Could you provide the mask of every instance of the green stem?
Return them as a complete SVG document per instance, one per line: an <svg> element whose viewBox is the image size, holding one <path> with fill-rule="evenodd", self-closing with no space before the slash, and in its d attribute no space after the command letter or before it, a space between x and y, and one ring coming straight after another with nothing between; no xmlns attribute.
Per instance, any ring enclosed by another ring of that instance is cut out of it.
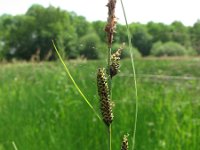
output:
<svg viewBox="0 0 200 150"><path fill-rule="evenodd" d="M110 100L112 100L112 81L110 73L111 58L111 46L109 46L108 49L108 56L107 60L108 58L107 62L108 63L107 66L108 82L109 90L110 97ZM112 150L112 130L111 123L108 130L109 130L109 150Z"/></svg>
<svg viewBox="0 0 200 150"><path fill-rule="evenodd" d="M64 67L66 72L67 72L67 74L77 90L83 98L84 100L92 110L99 120L102 121L101 117L100 117L92 105L83 93L79 87L76 83L69 70L62 58L60 54L57 49L57 48L54 43L54 41L52 41L53 45L60 60Z"/></svg>
<svg viewBox="0 0 200 150"><path fill-rule="evenodd" d="M112 126L110 124L109 129L109 150L112 150Z"/></svg>
<svg viewBox="0 0 200 150"><path fill-rule="evenodd" d="M125 9L123 4L123 0L119 0L121 1L121 5L123 10L123 13L126 24L128 38L129 48L130 53L131 57L132 70L133 72L134 78L135 94L135 101L136 99L135 108L135 118L133 130L132 148L132 150L134 150L135 146L135 140L137 125L138 109L138 92L137 87L136 74L134 61L132 51L131 52L132 48L131 39L129 28L128 23L126 16Z"/></svg>
<svg viewBox="0 0 200 150"><path fill-rule="evenodd" d="M14 141L12 141L12 143L14 150L18 150L18 149Z"/></svg>
<svg viewBox="0 0 200 150"><path fill-rule="evenodd" d="M111 79L112 81L110 73L111 57L111 47L108 47L108 53L107 64L107 68L108 80L108 84L109 88L110 98L112 98L112 83Z"/></svg>

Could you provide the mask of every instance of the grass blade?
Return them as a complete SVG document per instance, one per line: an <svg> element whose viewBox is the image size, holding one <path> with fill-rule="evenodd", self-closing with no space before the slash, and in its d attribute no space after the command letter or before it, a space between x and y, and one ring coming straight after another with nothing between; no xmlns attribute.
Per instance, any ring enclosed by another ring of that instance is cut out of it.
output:
<svg viewBox="0 0 200 150"><path fill-rule="evenodd" d="M67 74L77 90L81 96L82 96L84 100L92 110L99 119L101 121L102 121L101 117L100 117L94 108L86 97L83 93L79 87L76 83L70 72L68 68L64 62L59 52L58 51L57 47L55 45L54 41L52 41L54 47L59 58L59 59L63 65Z"/></svg>
<svg viewBox="0 0 200 150"><path fill-rule="evenodd" d="M18 149L14 141L12 141L12 143L14 150L18 150Z"/></svg>
<svg viewBox="0 0 200 150"><path fill-rule="evenodd" d="M131 38L130 34L129 27L126 16L124 4L123 6L123 0L119 0L121 1L121 4L123 12L124 17L126 24L127 33L128 37L128 42L129 48L131 59L132 69L134 77L135 94L135 101L136 99L135 108L135 118L133 130L132 146L132 150L134 150L135 146L135 140L137 125L138 109L138 92L137 85L136 74L134 61L133 56L132 49Z"/></svg>

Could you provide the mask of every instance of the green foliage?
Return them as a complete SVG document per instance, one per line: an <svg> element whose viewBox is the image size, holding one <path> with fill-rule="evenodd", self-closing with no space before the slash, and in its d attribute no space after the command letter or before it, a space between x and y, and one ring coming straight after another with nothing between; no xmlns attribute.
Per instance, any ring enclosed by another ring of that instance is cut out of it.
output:
<svg viewBox="0 0 200 150"><path fill-rule="evenodd" d="M182 56L186 54L187 52L186 48L179 44L175 42L168 42L164 43L160 42L158 42L154 44L151 50L151 54L155 56Z"/></svg>
<svg viewBox="0 0 200 150"><path fill-rule="evenodd" d="M26 15L35 17L35 27L36 25L35 32L34 31L36 41L35 42L35 47L41 49L40 57L43 59L48 53L52 48L52 45L51 40L55 39L58 40L58 48L63 50L63 56L67 50L69 51L73 50L73 46L75 45L77 37L75 30L71 21L71 14L65 11L59 9L52 6L50 6L46 9L42 7L37 5L33 5L27 12ZM74 40L74 43L72 44L71 40ZM75 16L73 13L74 18L75 20ZM48 16L49 17L44 17L44 16Z"/></svg>
<svg viewBox="0 0 200 150"><path fill-rule="evenodd" d="M171 24L170 29L171 27L171 41L173 41L185 46L186 47L192 46L191 45L191 44L189 32L188 28L184 26L181 22L175 21Z"/></svg>
<svg viewBox="0 0 200 150"><path fill-rule="evenodd" d="M4 53L3 49L3 45L4 44L0 43L0 61L3 60L5 54Z"/></svg>
<svg viewBox="0 0 200 150"><path fill-rule="evenodd" d="M40 63L36 64L28 63L6 64L1 64L0 71L0 134L0 150L13 150L12 141L14 141L19 150L59 150L63 149L76 150L102 150L107 149L106 139L108 135L104 133L105 127L91 111L77 91L63 69L63 66L59 63L56 62L52 63ZM171 59L167 60L159 59L137 59L136 63L138 76L139 104L138 125L136 139L136 149L141 150L154 150L158 149L177 150L198 150L200 144L199 137L200 133L199 120L199 100L200 70L200 59ZM112 127L113 131L112 142L113 149L119 149L121 138L118 136L131 131L132 123L130 120L134 115L135 111L134 106L134 98L131 70L130 60L123 60L120 70L119 77L113 84L113 99L115 103L113 110L116 116L115 123ZM96 68L103 65L104 61L92 61L82 62L74 61L68 63L69 68L81 90L85 93L92 105L98 110L99 106L96 83ZM158 74L161 76L149 76Z"/></svg>
<svg viewBox="0 0 200 150"><path fill-rule="evenodd" d="M106 54L106 48L105 44L107 44L106 34L104 30L106 22L102 21L88 22L83 16L79 16L75 13L62 10L53 6L45 7L36 4L31 6L25 14L15 16L5 15L0 16L0 54L1 60L4 59L10 60L14 58L15 59L29 60L38 53L40 60L46 60L48 55L51 54L50 59L56 59L52 46L51 40L55 40L62 56L71 59L76 59L82 55L88 58L99 59ZM198 20L192 27L184 26L181 22L175 21L171 24L167 25L160 23L149 22L148 24L133 23L129 24L132 41L132 46L138 49L142 56L147 56L151 53L152 45L159 41L165 43L171 41L176 42L184 46L187 50L187 54L192 55L200 54L200 24ZM92 53L96 53L95 56L88 56L89 49L80 48L80 41L91 34L92 33L97 35L99 39L97 43L98 47L101 51L96 52L92 50ZM114 37L113 42L116 43L127 43L127 37L126 26L121 24L117 24L117 32ZM82 54L86 52L88 54Z"/></svg>
<svg viewBox="0 0 200 150"><path fill-rule="evenodd" d="M197 51L198 55L200 54L200 20L198 20L193 26L190 30L191 35L191 39L193 48Z"/></svg>
<svg viewBox="0 0 200 150"><path fill-rule="evenodd" d="M13 18L13 23L11 28L10 29L10 37L6 37L10 39L9 40L7 44L11 47L7 47L9 52L7 55L8 58L16 57L17 58L30 58L30 57L35 49L34 41L36 40L34 33L31 31L34 31L35 26L34 22L36 21L34 17L21 15L19 16L15 16L17 17Z"/></svg>
<svg viewBox="0 0 200 150"><path fill-rule="evenodd" d="M81 56L82 56L88 59L98 59L99 57L99 52L100 40L97 34L93 33L89 34L88 34L82 37L79 42L78 49L80 52Z"/></svg>
<svg viewBox="0 0 200 150"><path fill-rule="evenodd" d="M12 17L8 16L7 17L3 16L0 19L0 28L7 29L1 33L6 35L2 41L5 41L4 49L7 55L6 56L7 58L30 59L32 55L36 54L39 49L40 60L44 60L47 54L52 50L52 45L51 41L54 39L57 40L59 49L63 49L62 50L63 57L67 53L69 58L73 57L77 57L76 52L77 41L77 37L85 34L89 28L88 22L82 17L77 16L75 13L70 13L66 11L61 10L61 9L50 6L46 8L40 5L32 5L28 10L25 15L17 16ZM53 52L53 57L55 57ZM76 26L77 28L73 27Z"/></svg>
<svg viewBox="0 0 200 150"><path fill-rule="evenodd" d="M124 43L122 42L127 43L128 43L128 39L126 27L125 25L117 24L117 30L116 28L117 32L115 34L114 39L114 43Z"/></svg>
<svg viewBox="0 0 200 150"><path fill-rule="evenodd" d="M104 27L105 29L106 22L100 21L94 21L96 22L92 22L92 25L94 30L97 34L102 42L105 43L107 42L106 37L105 39L106 35L106 32L104 32Z"/></svg>
<svg viewBox="0 0 200 150"><path fill-rule="evenodd" d="M145 26L143 26L139 24L132 24L130 27L131 32L132 30L132 42L133 46L137 48L143 56L146 56L150 54L150 50L152 45L152 37L148 32Z"/></svg>
<svg viewBox="0 0 200 150"><path fill-rule="evenodd" d="M152 41L155 42L159 41L166 42L171 40L170 31L170 26L168 26L162 23L158 23L150 22L147 24L148 33L149 32L153 38Z"/></svg>
<svg viewBox="0 0 200 150"><path fill-rule="evenodd" d="M74 12L70 14L71 22L72 22L75 29L75 31L77 34L77 35L81 37L87 34L89 31L91 27L91 24L87 21L86 20L83 16L77 16L76 13L74 13Z"/></svg>

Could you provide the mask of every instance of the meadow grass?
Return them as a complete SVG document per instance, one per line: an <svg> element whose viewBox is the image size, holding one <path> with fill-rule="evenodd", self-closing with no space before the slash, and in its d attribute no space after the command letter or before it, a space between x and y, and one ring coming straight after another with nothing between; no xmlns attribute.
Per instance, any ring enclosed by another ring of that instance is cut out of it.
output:
<svg viewBox="0 0 200 150"><path fill-rule="evenodd" d="M60 62L51 62L47 63L30 63L0 64L0 150L13 150L12 142L14 142L19 150L36 150L40 149L45 150L59 150L63 149L70 150L76 150L81 149L86 150L93 149L98 150L107 149L107 135L104 124L100 123L99 119L91 111L81 97L66 74ZM200 103L199 97L200 85L200 72L199 59L141 59L135 61L137 75L138 79L139 107L138 122L135 148L142 150L198 150L200 143L199 139L200 135L200 121L199 117ZM113 88L112 92L115 103L113 110L115 117L112 127L112 149L120 149L121 137L124 133L131 133L135 111L135 96L130 60L123 60L121 63L121 71L116 79L114 77L112 84ZM105 61L70 61L68 66L77 83L90 102L99 113L99 103L96 82L96 71L99 66L107 65Z"/></svg>

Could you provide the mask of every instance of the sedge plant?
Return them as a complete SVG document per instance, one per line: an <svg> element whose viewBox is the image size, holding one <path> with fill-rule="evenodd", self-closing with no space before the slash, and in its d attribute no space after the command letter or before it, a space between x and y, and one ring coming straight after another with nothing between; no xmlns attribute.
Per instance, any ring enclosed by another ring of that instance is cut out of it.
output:
<svg viewBox="0 0 200 150"><path fill-rule="evenodd" d="M108 2L106 6L108 7L108 14L107 23L104 30L106 32L107 38L107 48L108 46L107 55L107 65L106 67L98 68L97 73L97 87L99 98L99 106L101 113L101 118L100 116L86 97L79 87L75 81L68 68L61 56L54 42L53 41L53 45L58 56L65 69L66 72L72 82L79 93L83 98L83 99L88 105L93 112L100 121L105 124L106 129L107 127L109 146L108 150L112 150L112 124L114 117L112 110L113 103L112 98L112 78L118 74L119 73L120 61L120 57L124 46L123 45L113 52L112 53L112 49L114 34L116 31L117 19L115 15L115 9L117 0L108 0ZM136 128L137 123L138 105L137 87L136 76L133 57L131 43L131 39L130 35L124 7L123 2L122 0L121 0L121 4L123 11L127 29L128 41L129 48L131 59L132 69L134 76L135 94L136 106L135 110L136 110L134 121L133 131L132 136L132 150L134 149L135 142ZM121 150L128 150L128 135L124 135L122 141L121 146Z"/></svg>

